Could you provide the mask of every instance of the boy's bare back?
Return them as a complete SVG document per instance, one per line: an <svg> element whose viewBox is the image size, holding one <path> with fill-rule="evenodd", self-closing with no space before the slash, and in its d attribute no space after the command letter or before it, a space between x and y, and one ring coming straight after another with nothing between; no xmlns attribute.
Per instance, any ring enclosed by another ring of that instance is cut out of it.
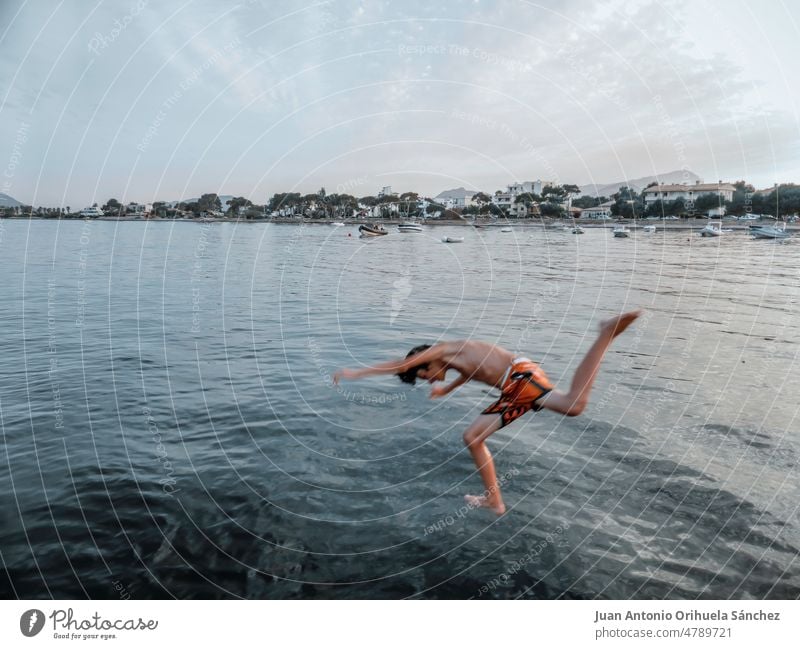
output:
<svg viewBox="0 0 800 649"><path fill-rule="evenodd" d="M443 348L443 355L442 359L448 367L458 371L467 379L480 381L499 388L507 369L515 356L511 352L497 345L479 340L460 340L440 343Z"/></svg>

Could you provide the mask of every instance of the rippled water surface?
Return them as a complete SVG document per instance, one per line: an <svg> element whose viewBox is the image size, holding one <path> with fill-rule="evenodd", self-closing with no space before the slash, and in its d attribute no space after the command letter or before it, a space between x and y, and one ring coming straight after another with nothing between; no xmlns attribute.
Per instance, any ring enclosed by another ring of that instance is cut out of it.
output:
<svg viewBox="0 0 800 649"><path fill-rule="evenodd" d="M798 312L800 241L776 244L733 233L711 241L677 231L620 240L597 228L581 236L530 228L507 232L428 227L425 232L360 240L352 227L237 224L2 221L0 230L1 314L0 416L3 440L0 468L0 594L23 597L143 597L736 598L800 596ZM494 397L479 384L465 386L443 400L429 401L428 386L407 387L390 376L332 387L327 379L332 370L402 355L413 345L443 338L483 337L538 360L556 383L567 383L603 316L640 305L648 312L608 353L586 414L569 420L550 413L529 414L490 439L509 510L503 518L463 508L462 493L480 491L480 481L460 439L464 428ZM446 235L467 237L463 244L441 244Z"/></svg>

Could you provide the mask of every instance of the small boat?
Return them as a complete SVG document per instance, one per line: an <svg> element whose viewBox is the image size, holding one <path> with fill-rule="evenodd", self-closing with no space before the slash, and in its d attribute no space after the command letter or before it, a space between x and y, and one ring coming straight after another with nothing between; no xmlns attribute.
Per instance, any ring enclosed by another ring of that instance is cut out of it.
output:
<svg viewBox="0 0 800 649"><path fill-rule="evenodd" d="M766 225L750 226L750 233L754 238L761 239L784 239L790 237L792 234L786 231L786 222L779 221L772 225Z"/></svg>
<svg viewBox="0 0 800 649"><path fill-rule="evenodd" d="M701 236L706 237L718 237L723 234L722 225L721 221L714 221L708 223L700 232Z"/></svg>
<svg viewBox="0 0 800 649"><path fill-rule="evenodd" d="M446 236L442 238L442 242L445 243L460 243L464 242L464 237L454 237Z"/></svg>
<svg viewBox="0 0 800 649"><path fill-rule="evenodd" d="M388 233L383 227L379 225L376 226L363 224L359 226L359 231L362 236L367 237L380 236L388 234Z"/></svg>
<svg viewBox="0 0 800 649"><path fill-rule="evenodd" d="M656 232L656 226L651 224L650 225L646 225L642 227L643 232L648 233L652 233Z"/></svg>
<svg viewBox="0 0 800 649"><path fill-rule="evenodd" d="M503 233L508 233L512 232L512 228L510 227L504 227L499 230Z"/></svg>
<svg viewBox="0 0 800 649"><path fill-rule="evenodd" d="M419 223L411 222L406 222L398 225L398 230L401 232L421 232L423 231L422 227Z"/></svg>
<svg viewBox="0 0 800 649"><path fill-rule="evenodd" d="M614 228L612 232L614 237L621 238L627 238L630 234L630 230L623 225Z"/></svg>
<svg viewBox="0 0 800 649"><path fill-rule="evenodd" d="M346 225L342 222L332 222L331 225L335 227L342 227Z"/></svg>
<svg viewBox="0 0 800 649"><path fill-rule="evenodd" d="M575 234L583 234L586 232L585 231L580 225L576 225L576 226L572 228L572 233Z"/></svg>

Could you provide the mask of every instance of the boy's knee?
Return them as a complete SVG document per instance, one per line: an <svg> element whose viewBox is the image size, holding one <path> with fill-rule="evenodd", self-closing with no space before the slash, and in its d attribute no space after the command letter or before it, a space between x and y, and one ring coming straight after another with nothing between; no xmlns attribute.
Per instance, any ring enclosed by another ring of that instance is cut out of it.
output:
<svg viewBox="0 0 800 649"><path fill-rule="evenodd" d="M477 431L472 429L468 429L463 435L463 441L466 447L470 448L480 443L481 431Z"/></svg>
<svg viewBox="0 0 800 649"><path fill-rule="evenodd" d="M583 413L588 403L587 399L579 398L570 405L566 414L571 417L577 416Z"/></svg>

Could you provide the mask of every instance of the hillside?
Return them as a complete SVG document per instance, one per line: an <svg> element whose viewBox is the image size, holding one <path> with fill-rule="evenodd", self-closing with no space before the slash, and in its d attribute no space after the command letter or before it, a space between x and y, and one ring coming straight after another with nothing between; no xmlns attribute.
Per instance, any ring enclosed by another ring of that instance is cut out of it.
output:
<svg viewBox="0 0 800 649"><path fill-rule="evenodd" d="M654 176L648 176L602 184L588 184L580 187L582 195L595 196L607 196L609 197L618 191L620 187L628 186L640 192L649 184L653 182L668 183L693 183L697 180L701 180L698 175L688 170L678 170Z"/></svg>
<svg viewBox="0 0 800 649"><path fill-rule="evenodd" d="M21 203L12 197L4 193L0 193L0 208L11 207L18 207L23 205Z"/></svg>

